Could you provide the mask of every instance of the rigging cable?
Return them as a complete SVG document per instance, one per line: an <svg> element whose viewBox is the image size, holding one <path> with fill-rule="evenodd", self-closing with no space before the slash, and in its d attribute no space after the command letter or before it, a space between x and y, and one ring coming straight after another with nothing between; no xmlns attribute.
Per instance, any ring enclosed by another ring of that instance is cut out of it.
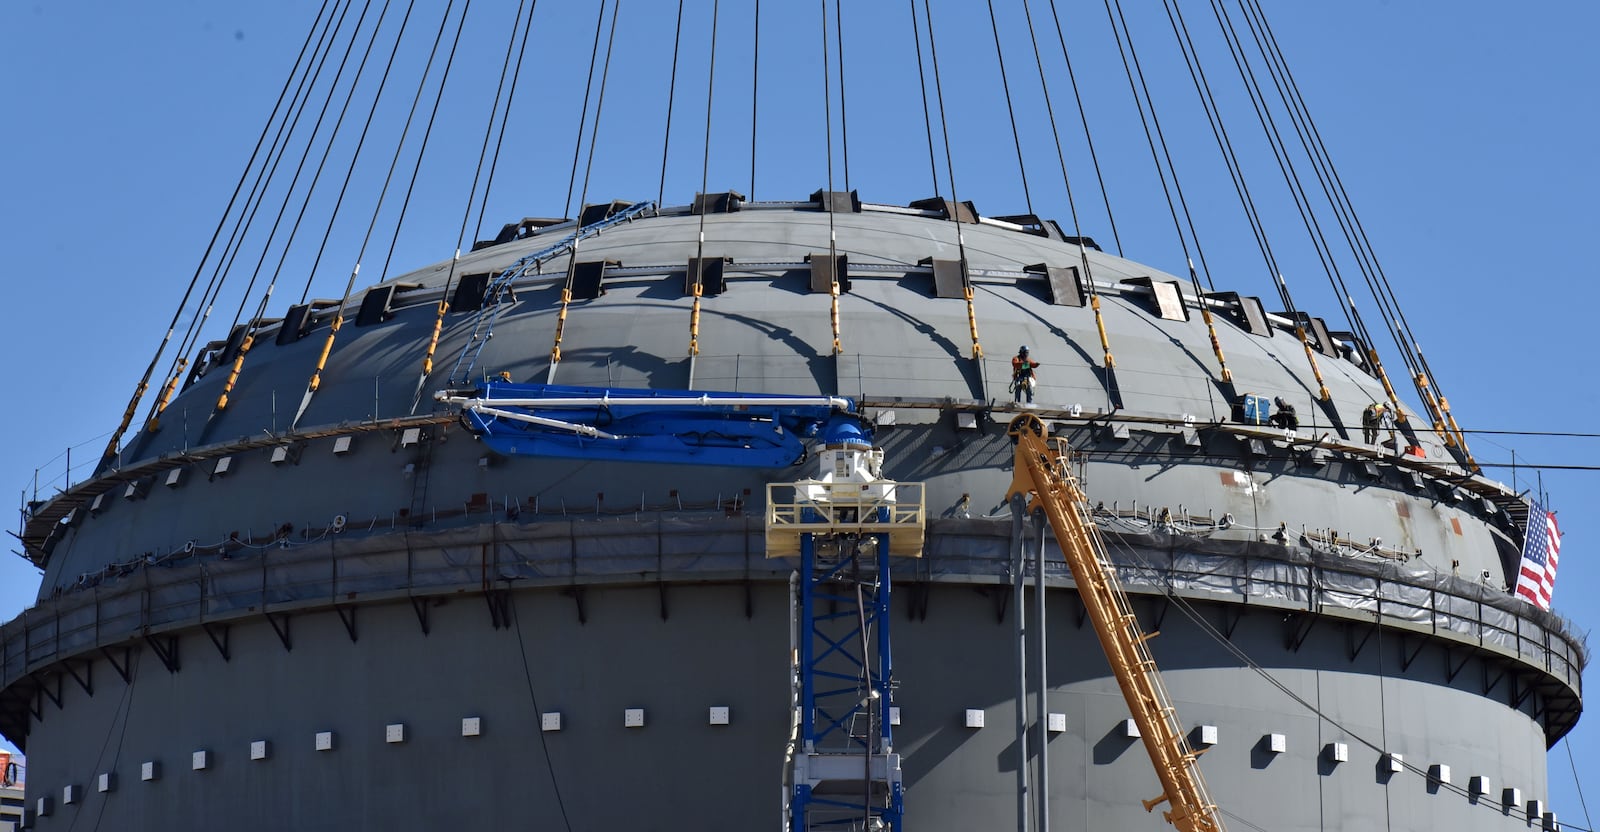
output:
<svg viewBox="0 0 1600 832"><path fill-rule="evenodd" d="M119 426L115 429L98 466L102 469L117 455L121 438L130 424L163 353L170 342L183 313L227 221L258 154L296 76L300 74L300 67L324 13L328 7L328 0L324 0L308 31L300 52L291 68L272 110L221 217L172 318L167 331L150 361L126 409ZM186 360L180 353L178 369L174 373L174 378L182 372L180 363ZM175 382L167 386L175 387Z"/></svg>
<svg viewBox="0 0 1600 832"><path fill-rule="evenodd" d="M1280 168L1291 188L1291 194L1325 270L1337 293L1345 302L1347 319L1365 347L1364 355L1371 363L1398 418L1404 420L1404 412L1375 350L1373 340L1337 265L1326 239L1310 208L1310 201L1300 185L1287 149L1265 103L1266 99L1244 54L1242 42L1225 8L1214 0L1211 5L1235 63L1239 69ZM1273 77L1280 99L1284 102L1325 195L1335 207L1335 213L1348 243L1350 239L1349 229L1331 194L1318 159L1306 140L1295 105L1273 72ZM1386 306L1379 297L1380 313L1393 336L1394 331ZM1272 59L1257 36L1256 43L1272 72ZM1358 254L1358 264L1369 286L1373 288L1371 276ZM1187 38L1188 30L1179 7L1176 16Z"/></svg>
<svg viewBox="0 0 1600 832"><path fill-rule="evenodd" d="M515 594L510 594L510 603L512 622L517 634L519 655L530 700L534 713L542 714L535 692L531 676L531 670L518 613ZM537 733L558 809L567 832L571 832L572 826L556 774L548 743L544 736L545 732L541 729Z"/></svg>
<svg viewBox="0 0 1600 832"><path fill-rule="evenodd" d="M923 60L918 19L916 13L916 0L908 0L913 26L914 42L917 54L917 62L919 77L919 90L921 94L932 184L935 199L940 199L940 189L931 130L931 116L926 89L926 77Z"/></svg>
<svg viewBox="0 0 1600 832"><path fill-rule="evenodd" d="M1246 55L1242 40L1222 4L1213 0L1212 9L1267 139L1312 243L1334 290L1345 301L1347 317L1365 348L1365 357L1378 377L1399 421L1404 422L1406 416L1374 346L1374 342L1347 286L1289 154L1288 148L1266 102L1266 96ZM1299 109L1281 81L1269 51L1252 23L1251 28L1280 98L1288 109L1292 122L1326 196L1335 207L1335 214L1348 242L1352 242L1350 232L1317 158L1300 123ZM1375 287L1365 263L1358 253L1358 265L1378 302L1380 315L1401 348L1402 357L1415 376L1417 372L1415 362L1396 333L1387 303ZM1419 392L1447 446L1454 447L1454 442L1437 417L1438 409L1427 389L1419 386Z"/></svg>
<svg viewBox="0 0 1600 832"><path fill-rule="evenodd" d="M670 140L670 132L673 108L675 103L675 92L684 5L683 0L679 0L675 30L672 64L669 83L668 102L664 132L660 180L658 190L657 211L664 202L664 188L667 171L668 151Z"/></svg>
<svg viewBox="0 0 1600 832"><path fill-rule="evenodd" d="M481 224L495 165L497 161L516 86L516 73L511 73L512 80L504 114L500 114L500 100L503 93L507 93L506 80L518 39L517 22L522 21L523 10L528 7L526 0L520 0L508 41L489 117L486 122L479 155L460 224L455 250L435 313L435 317L409 411L414 415L420 403L423 388L433 369L433 360L442 331L443 322L449 307L462 247L472 215L480 178L485 178L485 163L496 117L500 115L501 132L496 142L493 160L490 164L482 202L479 206L477 226L474 231L474 239L481 233ZM524 52L537 0L533 1L521 34ZM521 66L521 51L516 65L519 73Z"/></svg>
<svg viewBox="0 0 1600 832"><path fill-rule="evenodd" d="M754 5L753 40L752 73L751 136L751 170L748 198L754 202L755 190L757 147L757 121L759 97L759 67L760 27L760 0L755 0Z"/></svg>
<svg viewBox="0 0 1600 832"><path fill-rule="evenodd" d="M1121 257L1123 249L1102 172L1083 102L1082 96L1064 38L1064 29L1054 0L1050 0L1052 16L1082 125L1087 147L1096 176L1104 204L1116 252Z"/></svg>
<svg viewBox="0 0 1600 832"><path fill-rule="evenodd" d="M823 210L827 212L829 237L830 319L832 330L832 354L836 359L841 353L839 301L840 281L835 218L831 115L831 86L827 29L828 21L827 0L819 0L821 15L821 35L825 124L825 144L827 191L821 201ZM841 64L841 91L843 81Z"/></svg>
<svg viewBox="0 0 1600 832"><path fill-rule="evenodd" d="M319 389L321 376L338 333L344 322L344 313L354 286L367 247L373 234L392 179L401 157L406 137L409 132L445 31L453 8L454 0L449 0L443 14L409 110L401 131L367 228L358 251L353 269L336 310L295 418L291 425L291 431L296 427L310 403L312 395Z"/></svg>
<svg viewBox="0 0 1600 832"><path fill-rule="evenodd" d="M218 258L172 363L168 382L147 416L146 427L147 436L159 429L161 416L176 392L189 356L205 327L259 208L289 141L307 102L302 93L309 95L308 80L312 87L334 45L328 36L340 28L349 5L347 1L336 25L331 14L326 22L275 133L231 233ZM198 355L196 365L190 376L191 381L210 368L200 364ZM322 51L326 43L329 52Z"/></svg>
<svg viewBox="0 0 1600 832"><path fill-rule="evenodd" d="M522 33L522 44L518 49L516 65L511 71L511 83L507 95L506 106L500 120L500 127L496 139L494 154L490 160L485 187L481 198L473 237L475 241L482 237L483 222L498 163L509 121L528 44L532 21L537 9L537 0L533 0Z"/></svg>
<svg viewBox="0 0 1600 832"><path fill-rule="evenodd" d="M987 0L988 9L995 48L1008 114L1012 130L1019 173L1028 214L1034 214L1020 140L1020 133L1018 129L1008 79L994 8L993 0Z"/></svg>
<svg viewBox="0 0 1600 832"><path fill-rule="evenodd" d="M464 0L461 14L458 21L451 48L446 60L417 155L385 258L384 264L380 274L380 282L387 279L389 268L408 209L443 97L465 25L466 16L470 10L471 0ZM426 83L425 75L422 84Z"/></svg>
<svg viewBox="0 0 1600 832"><path fill-rule="evenodd" d="M1155 102L1147 83L1120 0L1115 0L1116 18L1120 20L1128 51L1123 56L1124 69L1128 70L1128 57L1132 57L1132 66L1138 77L1138 88L1134 89L1134 98L1168 206L1185 258L1189 276L1214 353L1219 363L1221 381L1231 385L1232 375L1227 366L1207 300L1200 283L1184 232L1185 223L1208 283L1215 292L1206 258L1156 111ZM1134 72L1128 72L1129 87L1133 87ZM1179 224L1178 207L1182 209L1184 224ZM1122 37L1117 37L1118 49L1122 52ZM1171 189L1168 188L1166 173L1171 175ZM1146 105L1149 111L1149 121L1144 120ZM1325 400L1329 397L1324 384L1322 391ZM1108 17L1111 12L1111 2L1106 3ZM1174 192L1177 196L1177 206L1172 202ZM1144 97L1144 103L1139 101L1141 89ZM1164 158L1167 173L1161 169ZM1157 140L1160 145L1160 156L1156 149ZM1149 128L1154 125L1154 139ZM1112 20L1114 32L1117 20Z"/></svg>
<svg viewBox="0 0 1600 832"><path fill-rule="evenodd" d="M145 425L147 436L159 429L160 419L176 391L191 353L207 322L262 202L265 198L265 192L287 147L287 142L307 101L301 98L302 91L308 94L307 81L314 83L313 65L319 75L329 53L322 51L325 43L331 52L333 42L328 40L329 33L341 27L344 15L341 11L337 27L331 15L327 20L276 131L228 239L217 260L171 365L168 381L149 411ZM200 364L197 357L196 367L190 376L191 381L208 369Z"/></svg>
<svg viewBox="0 0 1600 832"><path fill-rule="evenodd" d="M850 172L848 146L848 130L846 94L842 15L840 0L834 0L834 14L836 23L837 59L839 70L841 137L842 160L845 192L850 191ZM824 5L824 17L827 9Z"/></svg>
<svg viewBox="0 0 1600 832"><path fill-rule="evenodd" d="M699 353L699 328L703 290L704 264L705 219L710 207L707 195L710 147L714 93L715 68L720 0L713 0L713 7L707 89L707 105L703 151L702 180L696 207L700 214L697 234L695 270L692 288L692 303L688 354L692 361ZM693 374L691 370L691 386Z"/></svg>
<svg viewBox="0 0 1600 832"><path fill-rule="evenodd" d="M601 0L598 8L589 66L586 77L586 83L575 142L568 189L564 203L564 216L572 216L572 197L576 182L576 177L584 130L587 122L588 106L593 84L595 66L599 53L599 41L604 18L605 0Z"/></svg>
<svg viewBox="0 0 1600 832"><path fill-rule="evenodd" d="M567 319L578 262L578 251L582 233L575 233L568 253L567 272L560 299L560 305L546 382L548 384L554 383L556 369L561 357L560 347L563 339L565 323ZM590 142L583 184L579 199L580 207L586 203L588 189L609 73L609 68L621 0L617 0L613 5L613 11L601 76L601 84L596 104L594 125L590 133ZM581 230L582 214L581 207L578 222Z"/></svg>
<svg viewBox="0 0 1600 832"><path fill-rule="evenodd" d="M1091 269L1070 178L1065 160L1060 134L1055 117L1047 79L1028 0L1023 0L1023 5L1042 89L1048 117L1061 171L1083 276L1083 284L1087 286L1103 353L1104 366L1111 368L1114 363L1098 295Z"/></svg>
<svg viewBox="0 0 1600 832"><path fill-rule="evenodd" d="M941 124L942 140L946 158L947 173L952 194L947 213L955 225L959 257L960 273L967 310L970 335L972 342L972 358L978 366L981 380L983 365L983 353L978 333L973 291L970 281L961 218L961 205L956 186L949 135L936 42L929 0L923 0L923 6L929 33L929 49L933 64L936 93Z"/></svg>
<svg viewBox="0 0 1600 832"><path fill-rule="evenodd" d="M320 262L332 233L333 227L338 215L378 107L385 89L414 7L415 0L409 0L392 48L352 155L321 242L307 274L307 279L299 303L306 303ZM379 29L374 29L374 40ZM361 76L358 69L357 80ZM358 259L356 269L360 268ZM352 97L354 92L352 84Z"/></svg>
<svg viewBox="0 0 1600 832"><path fill-rule="evenodd" d="M1289 294L1287 285L1282 276L1281 270L1274 270L1274 276L1280 296L1296 325L1296 336L1302 346L1311 368L1318 387L1319 399L1325 403L1331 403L1332 398L1322 374L1320 366L1316 358L1304 325L1299 314L1295 309ZM1105 5L1125 70L1130 83L1130 87L1134 87L1133 69L1129 66L1128 52L1124 52L1123 37L1118 31L1116 18L1121 14L1120 0L1117 3L1117 13L1113 14L1111 0L1105 0ZM1133 48L1131 31L1127 29L1125 17L1121 25L1128 38L1127 50L1131 52ZM1139 108L1142 120L1144 119L1142 104ZM1135 88L1136 105L1138 102L1138 92ZM1166 187L1164 177L1162 178L1164 192ZM1137 65L1136 52L1133 65ZM1185 255L1187 259L1187 248L1185 244ZM1190 267L1192 275L1193 266L1191 261ZM1180 232L1180 242L1184 238ZM1142 69L1139 74L1142 82ZM1161 169L1158 162L1158 174ZM1148 141L1148 126L1146 129ZM1170 207L1170 194L1168 198ZM1202 263L1204 258L1202 253Z"/></svg>
<svg viewBox="0 0 1600 832"><path fill-rule="evenodd" d="M1578 772L1574 756L1570 746L1570 736L1564 736L1562 742L1566 749L1573 775L1575 787L1585 816L1586 824L1592 827L1593 823L1590 817Z"/></svg>
<svg viewBox="0 0 1600 832"><path fill-rule="evenodd" d="M1391 309L1395 320L1390 324L1392 333L1397 330L1405 335L1405 339L1395 336L1397 345L1409 360L1411 351L1415 353L1413 379L1421 396L1435 420L1435 430L1444 436L1447 445L1459 448L1469 468L1475 464L1465 442L1465 438L1451 411L1423 354L1419 343L1406 320L1390 282L1378 263L1370 242L1355 213L1347 192L1332 165L1331 157L1313 122L1262 11L1257 3L1254 13L1261 26L1260 31L1241 0L1241 5L1259 47L1268 58L1269 68L1280 67L1284 80L1279 85L1281 94L1293 107L1296 103L1307 125L1300 138L1313 159L1320 158L1328 170L1333 187L1324 181L1325 191L1338 212L1341 205L1356 233L1353 237L1348 227L1346 235L1361 262L1370 261L1379 285L1374 285L1371 273L1363 271L1383 314L1388 315ZM1306 139L1307 132L1312 136L1312 142Z"/></svg>
<svg viewBox="0 0 1600 832"><path fill-rule="evenodd" d="M345 99L317 165L275 267L253 317L244 323L244 337L235 351L233 364L205 425L210 425L217 415L226 410L244 362L254 343L255 332L273 293L278 278L326 163L364 67L389 6L389 0L385 0ZM229 331L236 332L248 303L250 293L259 276L298 181L309 159L322 123L334 98L371 4L367 2L357 20L339 66L330 85L304 151L298 163L261 254L243 293Z"/></svg>

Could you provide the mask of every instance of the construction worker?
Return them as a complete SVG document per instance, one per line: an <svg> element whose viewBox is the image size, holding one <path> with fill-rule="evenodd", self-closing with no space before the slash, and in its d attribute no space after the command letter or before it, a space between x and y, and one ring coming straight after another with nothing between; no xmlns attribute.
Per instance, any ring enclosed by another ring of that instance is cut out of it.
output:
<svg viewBox="0 0 1600 832"><path fill-rule="evenodd" d="M1030 359L1028 347L1024 345L1019 347L1018 353L1011 359L1012 373L1011 391L1013 395L1013 403L1019 402L1025 394L1028 404L1033 404L1036 379L1035 370L1040 364Z"/></svg>
<svg viewBox="0 0 1600 832"><path fill-rule="evenodd" d="M1386 414L1387 408L1383 403L1372 403L1363 411L1362 418L1363 440L1365 444L1372 445L1376 444L1380 427Z"/></svg>
<svg viewBox="0 0 1600 832"><path fill-rule="evenodd" d="M1269 420L1275 426L1288 430L1297 430L1299 423L1295 408L1282 397L1274 397L1275 411Z"/></svg>

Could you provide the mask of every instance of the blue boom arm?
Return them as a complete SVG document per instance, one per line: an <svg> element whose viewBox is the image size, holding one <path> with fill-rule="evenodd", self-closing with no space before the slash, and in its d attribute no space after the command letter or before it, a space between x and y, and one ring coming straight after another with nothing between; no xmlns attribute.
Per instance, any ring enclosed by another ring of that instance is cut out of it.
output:
<svg viewBox="0 0 1600 832"><path fill-rule="evenodd" d="M489 382L469 391L443 391L437 399L462 407L464 423L497 453L586 459L772 468L788 467L805 456L804 439L815 436L831 416L855 411L854 403L847 398L745 394L726 392L604 388Z"/></svg>

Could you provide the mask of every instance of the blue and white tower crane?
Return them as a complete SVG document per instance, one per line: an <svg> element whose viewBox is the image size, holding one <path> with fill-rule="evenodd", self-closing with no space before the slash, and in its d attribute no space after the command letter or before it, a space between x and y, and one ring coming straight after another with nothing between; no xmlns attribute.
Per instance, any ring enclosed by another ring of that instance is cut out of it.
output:
<svg viewBox="0 0 1600 832"><path fill-rule="evenodd" d="M883 451L872 446L870 430L853 416L837 414L824 425L815 478L767 486L766 544L768 557L798 557L794 619L793 669L795 713L789 751L787 828L792 831L822 829L900 830L904 811L902 771L891 733L894 689L890 633L891 559L922 555L925 515L922 483L898 483L882 477Z"/></svg>

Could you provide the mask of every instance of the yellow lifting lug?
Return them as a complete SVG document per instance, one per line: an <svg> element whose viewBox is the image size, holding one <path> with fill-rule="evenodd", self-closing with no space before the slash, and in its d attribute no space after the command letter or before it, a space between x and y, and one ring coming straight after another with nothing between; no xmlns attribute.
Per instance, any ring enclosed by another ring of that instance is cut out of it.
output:
<svg viewBox="0 0 1600 832"><path fill-rule="evenodd" d="M1155 807L1168 801L1168 797L1164 794L1153 799L1143 800L1141 802L1147 813L1153 811ZM1169 814L1164 812L1164 817ZM1170 817L1168 819L1170 823Z"/></svg>

